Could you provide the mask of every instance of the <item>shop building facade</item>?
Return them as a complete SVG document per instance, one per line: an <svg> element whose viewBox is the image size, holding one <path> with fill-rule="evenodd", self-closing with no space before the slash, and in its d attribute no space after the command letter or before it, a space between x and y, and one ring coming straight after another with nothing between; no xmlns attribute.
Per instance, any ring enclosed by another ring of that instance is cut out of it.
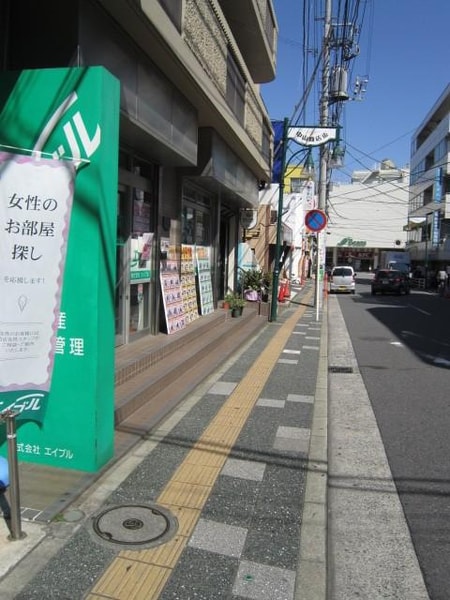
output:
<svg viewBox="0 0 450 600"><path fill-rule="evenodd" d="M219 299L236 285L237 273L236 249L241 238L240 214L243 209L257 208L260 183L270 180L271 164L272 128L257 84L273 80L275 73L277 26L271 0L242 3L232 0L78 0L68 3L56 0L40 3L29 0L12 0L1 3L1 63L3 72L64 67L103 66L120 81L119 180L117 195L110 201L117 204L117 235L115 289L115 322L116 344L126 344L141 336L173 331L215 308ZM201 264L205 281L195 280L195 270Z"/></svg>
<svg viewBox="0 0 450 600"><path fill-rule="evenodd" d="M449 83L414 133L411 145L411 176L407 227L408 235L407 245L413 263L428 273L450 268L450 146L449 142L450 130L450 85Z"/></svg>

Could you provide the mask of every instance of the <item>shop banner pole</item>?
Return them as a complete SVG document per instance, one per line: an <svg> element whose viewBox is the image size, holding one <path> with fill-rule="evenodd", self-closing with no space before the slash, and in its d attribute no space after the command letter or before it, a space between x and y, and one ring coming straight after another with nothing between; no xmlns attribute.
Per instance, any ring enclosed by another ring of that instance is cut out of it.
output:
<svg viewBox="0 0 450 600"><path fill-rule="evenodd" d="M279 187L276 239L272 285L271 306L270 310L269 321L274 322L277 320L278 288L280 269L281 248L282 226L282 217L283 205L285 168L287 147L287 139L289 119L285 118L283 122L283 129L281 153L281 173Z"/></svg>

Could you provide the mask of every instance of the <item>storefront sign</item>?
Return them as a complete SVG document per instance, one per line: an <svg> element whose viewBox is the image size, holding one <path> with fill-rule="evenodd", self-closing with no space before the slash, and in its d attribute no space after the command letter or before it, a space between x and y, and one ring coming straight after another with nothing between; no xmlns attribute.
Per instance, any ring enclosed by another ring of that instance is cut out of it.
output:
<svg viewBox="0 0 450 600"><path fill-rule="evenodd" d="M441 211L437 210L433 212L432 231L432 244L435 249L439 246L440 236L440 212Z"/></svg>
<svg viewBox="0 0 450 600"><path fill-rule="evenodd" d="M338 247L365 247L367 244L367 242L362 240L358 241L357 240L353 240L350 236L339 241L336 245Z"/></svg>
<svg viewBox="0 0 450 600"><path fill-rule="evenodd" d="M20 273L16 268L4 274L11 278L23 277L19 290L15 283L2 281L1 303L8 302L8 319L33 322L33 326L19 332L32 334L26 342L20 341L20 347L31 361L32 349L36 351L30 381L26 383L16 367L11 377L3 364L1 385L9 387L18 383L26 390L13 406L28 419L18 420L17 445L19 460L87 471L97 471L113 456L114 446L114 307L119 115L120 86L118 81L102 67L30 70L0 74L0 125L2 149L18 155L30 154L42 160L42 167L32 160L22 163L17 159L2 169L0 184L6 183L8 189L2 196L2 262L3 268L18 264L19 249L27 261L23 260ZM28 418L45 400L44 367L52 365L52 351L54 359L45 415L39 426ZM69 163L77 168L69 229L70 197L67 192ZM50 260L50 243L54 242L58 247ZM12 165L17 172L11 180L7 172ZM40 174L42 168L51 175L47 182ZM22 236L12 239L12 233L18 226ZM19 196L28 199L21 204L14 201ZM35 302L42 299L43 304L39 312ZM0 438L0 453L6 442ZM68 229L67 253L64 244L67 234ZM55 231L55 240L51 240L51 231Z"/></svg>
<svg viewBox="0 0 450 600"><path fill-rule="evenodd" d="M434 188L434 200L435 202L440 204L442 201L442 186L443 172L442 167L440 167L435 169Z"/></svg>
<svg viewBox="0 0 450 600"><path fill-rule="evenodd" d="M11 409L17 413L17 418L29 419L42 422L44 416L53 369L59 311L75 172L74 164L70 162L34 158L4 153L0 154L0 410Z"/></svg>
<svg viewBox="0 0 450 600"><path fill-rule="evenodd" d="M257 226L258 215L256 209L240 209L240 222L243 229L252 229Z"/></svg>

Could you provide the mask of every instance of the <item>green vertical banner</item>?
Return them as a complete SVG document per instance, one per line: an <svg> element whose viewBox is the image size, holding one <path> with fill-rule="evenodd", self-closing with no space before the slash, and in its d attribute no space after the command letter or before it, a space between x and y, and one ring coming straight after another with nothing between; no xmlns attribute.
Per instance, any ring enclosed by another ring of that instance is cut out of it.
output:
<svg viewBox="0 0 450 600"><path fill-rule="evenodd" d="M32 70L0 74L0 231L2 294L8 298L8 323L0 317L0 411L13 409L18 419L17 444L19 460L92 472L102 467L114 454L114 306L120 91L120 82L102 67L81 68ZM42 262L51 251L49 237L54 237L53 230L59 234L54 260L58 268ZM38 306L48 308L49 314L31 313ZM4 453L7 441L0 437L0 453ZM48 371L47 382L41 372L45 365ZM44 165L52 177L43 177ZM49 302L44 304L37 291ZM67 169L57 168L66 163Z"/></svg>

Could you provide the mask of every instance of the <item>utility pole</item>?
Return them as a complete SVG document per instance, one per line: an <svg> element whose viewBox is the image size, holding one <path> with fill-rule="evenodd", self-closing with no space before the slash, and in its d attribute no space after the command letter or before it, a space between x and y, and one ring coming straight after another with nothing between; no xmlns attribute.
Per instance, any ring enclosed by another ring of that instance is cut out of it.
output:
<svg viewBox="0 0 450 600"><path fill-rule="evenodd" d="M331 27L331 6L332 0L325 0L324 30L322 54L323 63L322 80L322 91L320 99L320 124L323 128L328 126L329 83L330 79L330 49ZM327 182L328 184L328 149L326 144L320 145L320 155L318 208L326 212ZM317 235L316 258L316 287L315 292L316 320L319 320L320 298L321 300L320 285L320 258L322 253L325 258L326 254L325 234L318 232Z"/></svg>

